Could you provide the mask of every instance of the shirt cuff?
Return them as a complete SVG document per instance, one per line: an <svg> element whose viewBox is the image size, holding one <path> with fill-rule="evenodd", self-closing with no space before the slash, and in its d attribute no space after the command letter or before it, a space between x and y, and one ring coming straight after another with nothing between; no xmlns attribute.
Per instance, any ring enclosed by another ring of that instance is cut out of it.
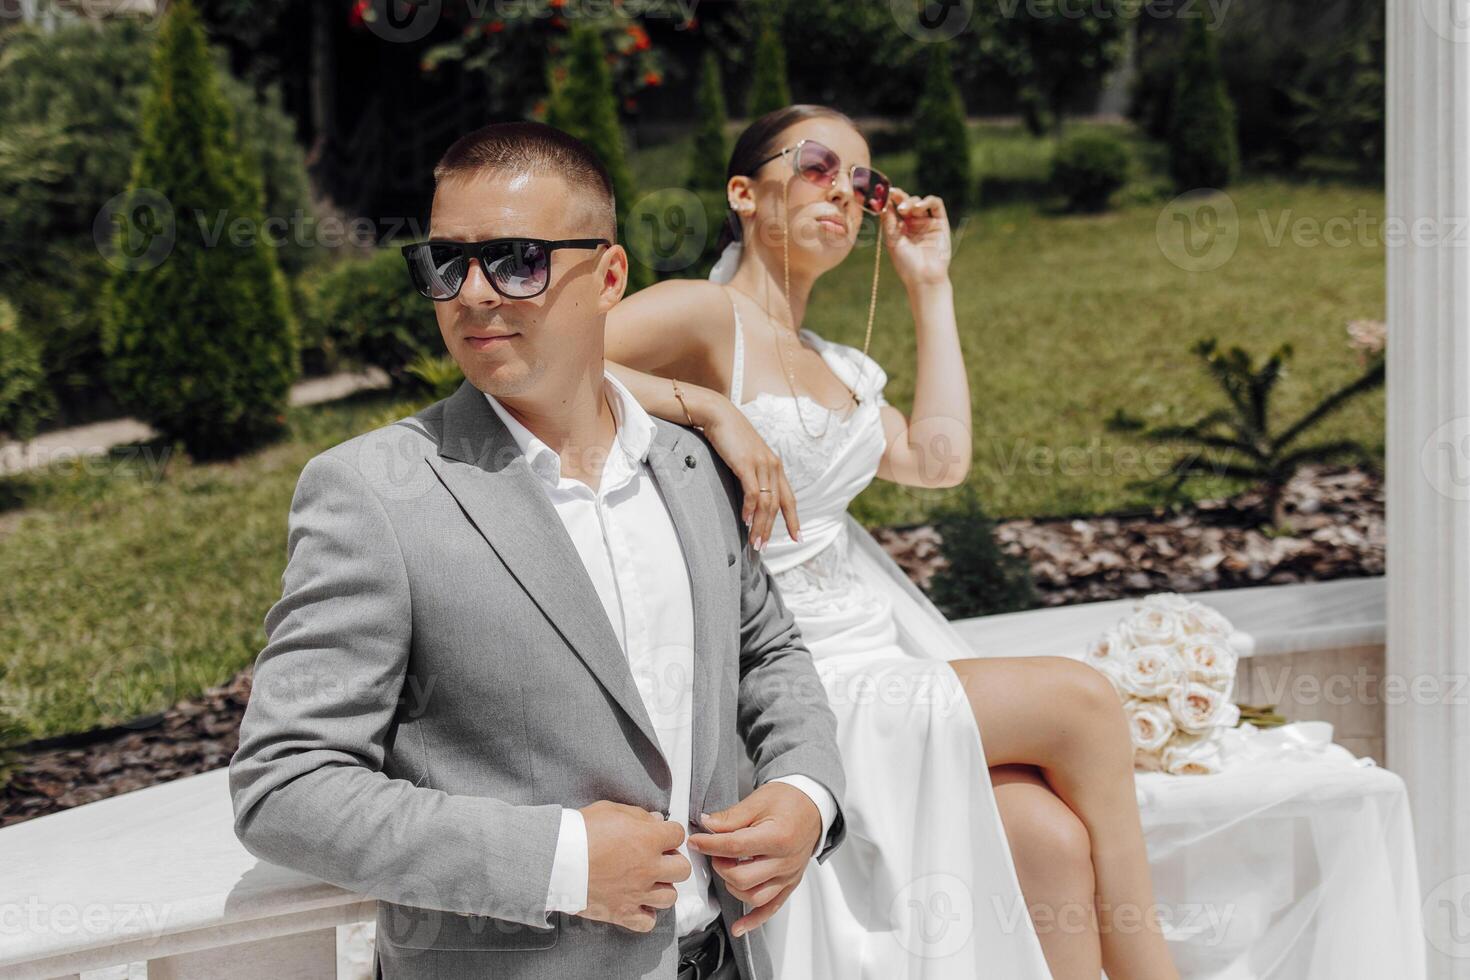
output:
<svg viewBox="0 0 1470 980"><path fill-rule="evenodd" d="M561 812L559 831L556 843L546 903L547 913L559 911L575 914L586 910L589 869L588 847L585 821L580 811L574 808L564 807Z"/></svg>
<svg viewBox="0 0 1470 980"><path fill-rule="evenodd" d="M770 782L782 782L790 784L805 793L812 800L819 810L822 821L822 832L814 852L819 853L825 848L828 831L835 818L837 808L835 800L829 790L812 778L798 774L776 777Z"/></svg>

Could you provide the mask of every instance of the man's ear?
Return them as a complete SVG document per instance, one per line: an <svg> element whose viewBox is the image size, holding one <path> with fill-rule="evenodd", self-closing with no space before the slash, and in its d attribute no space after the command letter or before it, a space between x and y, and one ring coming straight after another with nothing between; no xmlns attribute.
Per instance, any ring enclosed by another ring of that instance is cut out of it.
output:
<svg viewBox="0 0 1470 980"><path fill-rule="evenodd" d="M607 249L599 260L597 271L599 286L598 312L605 313L620 301L627 287L629 259L625 249L619 244L614 244Z"/></svg>

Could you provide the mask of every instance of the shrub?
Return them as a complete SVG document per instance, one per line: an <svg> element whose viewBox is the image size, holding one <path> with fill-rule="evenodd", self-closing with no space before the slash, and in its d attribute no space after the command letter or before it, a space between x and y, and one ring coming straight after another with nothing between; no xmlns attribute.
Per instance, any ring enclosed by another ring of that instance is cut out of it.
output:
<svg viewBox="0 0 1470 980"><path fill-rule="evenodd" d="M273 253L261 237L263 193L255 155L240 151L230 107L223 95L197 14L189 0L170 6L154 52L151 81L141 114L141 136L129 191L162 203L143 211L127 208L116 239L115 270L104 291L103 343L111 386L126 410L138 415L199 459L222 458L254 447L282 431L289 388L297 373L296 337L283 276ZM139 237L167 247L161 259L148 252L137 262ZM239 219L254 233L236 237L226 229ZM222 225L225 229L217 240L208 237Z"/></svg>
<svg viewBox="0 0 1470 980"><path fill-rule="evenodd" d="M1058 145L1051 165L1051 182L1054 190L1066 198L1069 210L1100 212L1107 208L1111 195L1127 182L1130 163L1129 152L1120 139L1106 133L1082 133L1067 138Z"/></svg>
<svg viewBox="0 0 1470 980"><path fill-rule="evenodd" d="M914 147L916 155L916 193L939 195L943 200L952 223L959 220L969 203L972 180L971 156L966 124L965 109L951 72L947 44L931 44L925 86L918 103L914 131Z"/></svg>
<svg viewBox="0 0 1470 980"><path fill-rule="evenodd" d="M932 523L942 538L947 567L935 574L928 591L932 601L951 619L1023 610L1035 606L1037 601L1029 563L1023 558L1006 553L995 541L995 523L985 514L974 486L964 485L959 500L936 511Z"/></svg>
<svg viewBox="0 0 1470 980"><path fill-rule="evenodd" d="M696 96L696 115L692 162L687 185L690 190L724 192L729 151L726 137L727 113L718 58L713 50L708 50L704 57L702 72Z"/></svg>
<svg viewBox="0 0 1470 980"><path fill-rule="evenodd" d="M368 258L350 258L312 271L302 278L304 336L317 338L330 360L342 359L381 368L399 385L413 385L407 366L419 356L446 353L431 303L414 289L401 254L395 246L374 251Z"/></svg>
<svg viewBox="0 0 1470 980"><path fill-rule="evenodd" d="M1352 399L1383 386L1387 372L1381 342L1375 344L1371 328L1353 342L1363 353L1363 373L1325 396L1292 421L1280 421L1273 405L1273 396L1294 350L1284 343L1260 362L1238 345L1222 351L1214 337L1200 339L1191 349L1222 395L1224 403L1186 423L1149 426L1119 407L1104 423L1112 431L1136 431L1150 441L1187 447L1157 479L1133 481L1130 485L1171 506L1183 502L1183 484L1195 478L1222 477L1252 482L1265 490L1259 521L1280 528L1286 525L1284 489L1303 464L1338 462L1345 458L1368 465L1374 456L1365 445L1354 439L1331 439L1303 445L1304 437Z"/></svg>
<svg viewBox="0 0 1470 980"><path fill-rule="evenodd" d="M779 11L773 4L773 0L763 0L758 14L759 22L751 85L748 95L747 114L752 119L793 103L787 78L786 55L782 38Z"/></svg>
<svg viewBox="0 0 1470 980"><path fill-rule="evenodd" d="M110 273L94 239L93 223L106 202L128 185L138 145L139 109L148 86L154 31L132 18L110 18L99 22L67 23L51 32L16 26L0 35L0 132L0 291L15 304L23 323L47 325L38 335L49 388L68 409L106 389L99 330L101 291L94 287ZM261 102L249 85L220 73L225 93L241 122L242 139L261 160L268 215L288 217L311 208L303 151L295 139L294 124L273 94ZM288 274L302 267L313 252L289 244L277 251Z"/></svg>
<svg viewBox="0 0 1470 980"><path fill-rule="evenodd" d="M1177 188L1182 191L1204 188L1224 188L1233 180L1240 168L1233 105L1227 92L1212 31L1202 16L1192 20L1178 75L1169 140L1169 169Z"/></svg>
<svg viewBox="0 0 1470 980"><path fill-rule="evenodd" d="M45 387L40 344L23 330L13 306L0 298L0 434L21 440L33 438L38 423L53 414L55 408L50 391Z"/></svg>
<svg viewBox="0 0 1470 980"><path fill-rule="evenodd" d="M9 704L0 695L0 789L4 788L9 782L18 764L18 759L12 749L30 734L29 728L15 717ZM7 669L4 663L0 661L0 682L4 679ZM0 684L0 693L6 689Z"/></svg>
<svg viewBox="0 0 1470 980"><path fill-rule="evenodd" d="M562 129L587 143L599 157L608 171L613 183L619 237L628 235L627 217L637 194L631 169L627 162L617 110L617 101L607 63L604 41L597 27L579 22L571 27L569 47L563 63L552 66L552 90L548 102L548 123ZM653 270L638 261L629 261L629 291L642 288L654 281Z"/></svg>

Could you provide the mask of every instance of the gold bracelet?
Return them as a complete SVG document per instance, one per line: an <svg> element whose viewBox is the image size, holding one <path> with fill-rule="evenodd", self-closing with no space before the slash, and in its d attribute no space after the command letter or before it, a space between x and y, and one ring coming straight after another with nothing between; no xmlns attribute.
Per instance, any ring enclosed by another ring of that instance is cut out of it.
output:
<svg viewBox="0 0 1470 980"><path fill-rule="evenodd" d="M702 432L704 431L704 427L695 423L684 400L683 394L678 384L677 379L670 379L672 384L673 390L676 398L684 409L689 425L696 430Z"/></svg>

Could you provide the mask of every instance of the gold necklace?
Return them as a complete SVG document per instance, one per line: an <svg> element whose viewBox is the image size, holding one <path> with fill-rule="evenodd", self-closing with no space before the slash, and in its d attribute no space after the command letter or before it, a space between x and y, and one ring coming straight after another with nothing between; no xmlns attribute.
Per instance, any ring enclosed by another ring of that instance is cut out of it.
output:
<svg viewBox="0 0 1470 980"><path fill-rule="evenodd" d="M786 362L779 331L768 309L762 303L762 308L772 329L779 362L786 377L801 429L813 440L820 440L829 429L836 411L826 407L827 416L821 431L813 433L806 425L794 379L794 372ZM881 214L877 222L874 271L863 351L864 359L858 378L859 384L866 373L867 353L869 348L875 311L882 237ZM787 180L783 185L783 279L784 295L788 316L794 327L795 319L790 299L789 266L789 189L791 181ZM861 405L861 397L839 377L855 405ZM797 338L798 345L800 340L798 331Z"/></svg>

